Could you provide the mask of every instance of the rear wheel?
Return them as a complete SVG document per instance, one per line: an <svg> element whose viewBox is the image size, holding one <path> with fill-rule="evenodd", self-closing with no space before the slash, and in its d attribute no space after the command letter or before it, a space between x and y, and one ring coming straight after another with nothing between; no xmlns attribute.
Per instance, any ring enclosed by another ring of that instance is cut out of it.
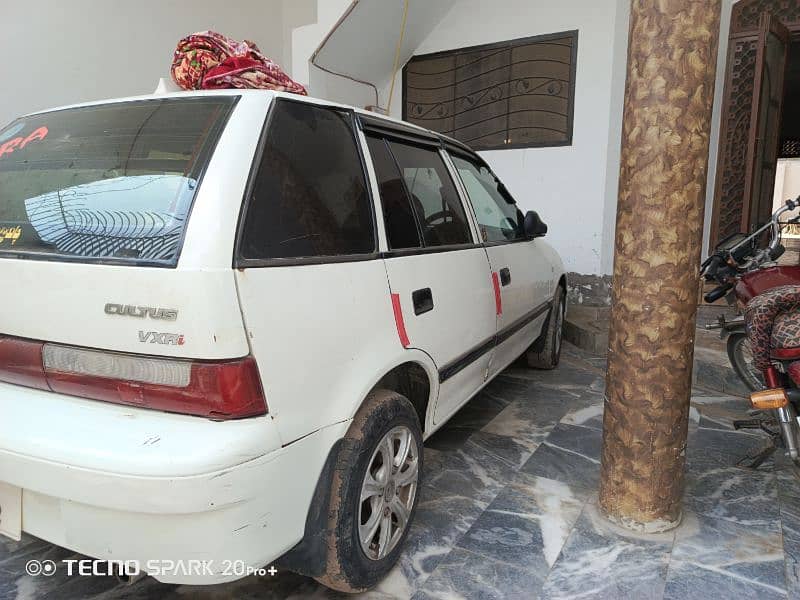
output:
<svg viewBox="0 0 800 600"><path fill-rule="evenodd" d="M546 336L541 340L537 340L526 354L527 364L532 368L549 370L555 368L559 364L562 341L562 334L565 309L565 301L566 293L563 287L559 286L557 290L552 308L546 324L546 328L542 335Z"/></svg>
<svg viewBox="0 0 800 600"><path fill-rule="evenodd" d="M396 563L416 509L423 459L419 419L412 405L404 396L388 390L376 390L370 394L356 416L344 439L334 472L327 532L327 561L324 575L317 578L324 585L343 592L357 592L371 588L383 578Z"/></svg>
<svg viewBox="0 0 800 600"><path fill-rule="evenodd" d="M759 370L755 367L749 340L744 332L737 332L730 335L727 341L727 351L729 359L734 370L740 379L750 391L757 391L765 388L763 377Z"/></svg>

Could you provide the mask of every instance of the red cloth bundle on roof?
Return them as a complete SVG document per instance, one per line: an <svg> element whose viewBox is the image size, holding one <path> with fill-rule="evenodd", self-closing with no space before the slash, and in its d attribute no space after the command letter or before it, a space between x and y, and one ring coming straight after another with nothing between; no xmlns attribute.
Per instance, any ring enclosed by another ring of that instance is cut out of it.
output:
<svg viewBox="0 0 800 600"><path fill-rule="evenodd" d="M239 42L212 31L193 33L179 41L174 54L171 70L174 81L184 90L235 88L249 88L285 91L306 95L307 93L304 87L290 78L277 64L262 54L256 45L249 41Z"/></svg>

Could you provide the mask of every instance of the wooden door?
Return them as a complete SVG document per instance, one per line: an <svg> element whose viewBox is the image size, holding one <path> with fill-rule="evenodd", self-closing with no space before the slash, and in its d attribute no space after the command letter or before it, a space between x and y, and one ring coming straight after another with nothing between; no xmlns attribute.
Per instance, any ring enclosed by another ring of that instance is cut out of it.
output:
<svg viewBox="0 0 800 600"><path fill-rule="evenodd" d="M752 109L748 139L744 196L745 208L742 212L742 231L751 231L769 220L772 210L776 170L780 139L781 116L784 97L784 82L791 35L787 28L775 17L763 12L760 19L760 28L755 68L755 79Z"/></svg>

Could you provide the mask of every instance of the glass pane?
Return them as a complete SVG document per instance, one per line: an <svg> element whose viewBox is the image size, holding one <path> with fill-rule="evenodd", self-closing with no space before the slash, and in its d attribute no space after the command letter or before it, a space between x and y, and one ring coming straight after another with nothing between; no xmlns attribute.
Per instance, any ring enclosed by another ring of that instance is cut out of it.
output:
<svg viewBox="0 0 800 600"><path fill-rule="evenodd" d="M407 189L411 196L414 209L419 218L426 246L436 246L472 243L464 208L443 162L437 151L392 141L389 145L402 171Z"/></svg>
<svg viewBox="0 0 800 600"><path fill-rule="evenodd" d="M0 132L0 254L39 255L72 259L121 259L128 262L176 265L187 218L202 174L236 100L235 96L234 97L178 98L107 104L38 114L18 120Z"/></svg>
<svg viewBox="0 0 800 600"><path fill-rule="evenodd" d="M475 212L483 241L487 242L506 241L524 238L523 216L517 207L514 201L491 171L484 165L476 162L470 161L458 156L453 156L453 161L467 191L469 199Z"/></svg>
<svg viewBox="0 0 800 600"><path fill-rule="evenodd" d="M375 251L372 210L361 160L348 113L292 101L277 101L270 120L264 152L246 217L240 251L243 258L258 259L367 254Z"/></svg>
<svg viewBox="0 0 800 600"><path fill-rule="evenodd" d="M369 136L367 141L379 185L385 226L390 249L403 249L421 247L421 243L416 221L402 178L384 140Z"/></svg>

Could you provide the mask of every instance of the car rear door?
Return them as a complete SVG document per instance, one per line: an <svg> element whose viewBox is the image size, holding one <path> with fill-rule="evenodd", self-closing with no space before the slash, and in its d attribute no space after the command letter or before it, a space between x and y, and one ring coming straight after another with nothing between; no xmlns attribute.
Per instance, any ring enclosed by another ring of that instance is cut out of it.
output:
<svg viewBox="0 0 800 600"><path fill-rule="evenodd" d="M373 205L351 111L301 99L278 98L273 102L260 154L257 158L237 241L235 278L250 344L258 366L270 411L286 443L347 417L369 390L371 378L380 376L386 358L397 344L385 268L377 250Z"/></svg>
<svg viewBox="0 0 800 600"><path fill-rule="evenodd" d="M544 323L552 294L552 267L537 246L537 240L528 238L524 233L522 213L504 186L480 157L464 150L450 149L449 154L474 214L481 239L485 246L492 271L492 277L500 296L500 305L496 346L490 370L490 376L500 371L522 354L538 336Z"/></svg>
<svg viewBox="0 0 800 600"><path fill-rule="evenodd" d="M434 415L434 423L441 423L485 383L493 349L496 330L496 305L489 264L485 251L477 242L466 212L436 140L404 138L385 132L367 132L367 142L379 185L389 250L384 254L400 340L404 346L419 349L429 354L438 368L441 387Z"/></svg>

